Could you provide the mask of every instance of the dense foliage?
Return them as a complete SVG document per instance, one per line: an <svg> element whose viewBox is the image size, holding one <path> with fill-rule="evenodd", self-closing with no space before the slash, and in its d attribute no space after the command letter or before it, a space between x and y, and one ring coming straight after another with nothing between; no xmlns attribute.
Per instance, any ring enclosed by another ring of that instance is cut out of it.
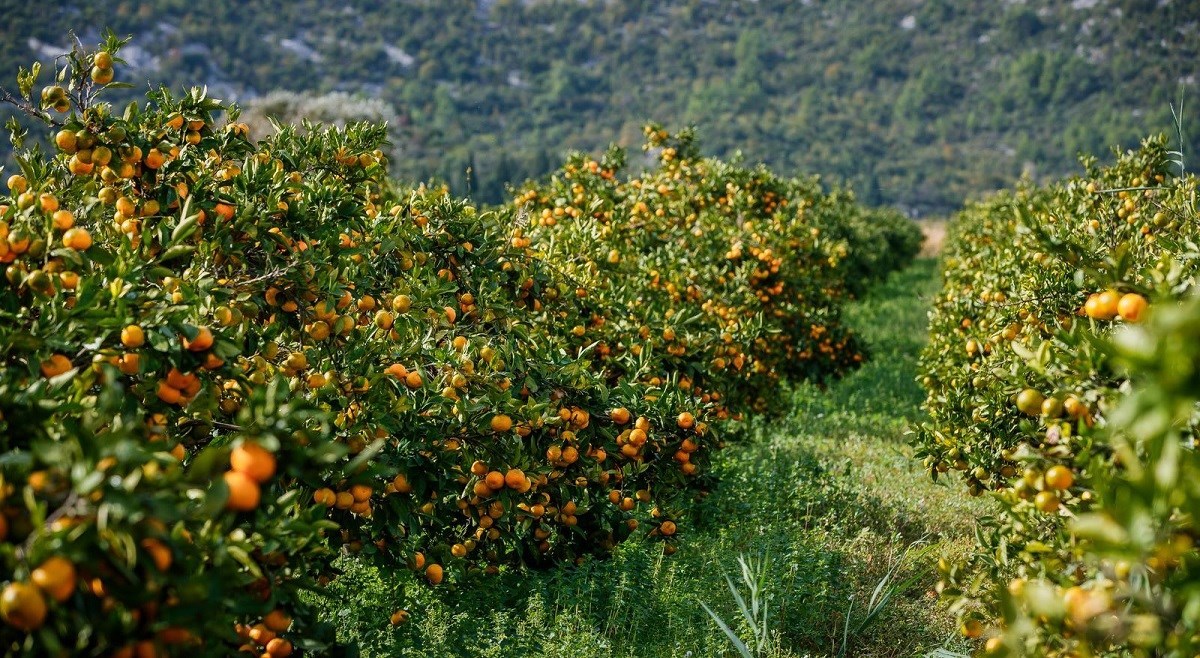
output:
<svg viewBox="0 0 1200 658"><path fill-rule="evenodd" d="M887 204L925 213L950 213L970 195L1007 186L1028 167L1040 176L1069 174L1077 152L1097 152L1111 144L1134 145L1139 136L1171 124L1169 103L1195 91L1199 5L1181 0L1159 3L1130 0L995 2L985 0L851 3L768 0L753 2L666 1L474 0L327 3L149 0L101 0L93 2L7 3L0 70L11 70L35 56L44 60L65 49L61 25L95 26L79 35L92 42L105 25L137 39L127 79L143 90L146 81L178 86L204 82L216 97L246 101L280 89L296 92L298 103L268 103L281 109L335 104L311 96L347 91L394 108L395 173L417 181L436 174L475 199L494 204L504 198L504 185L551 172L565 148L598 151L617 135L626 147L637 147L644 118L657 117L698 125L710 151L728 158L738 150L781 171L816 171L854 186L869 205Z"/></svg>
<svg viewBox="0 0 1200 658"><path fill-rule="evenodd" d="M615 378L643 375L655 384L678 372L681 385L712 401L722 419L747 401L762 412L781 378L819 380L863 362L862 347L840 323L840 301L912 260L922 236L914 223L895 213L862 210L848 193L823 194L816 179L782 180L764 167L751 168L700 157L691 132L672 136L658 126L648 126L646 147L659 161L659 167L626 178L627 153L614 147L600 161L581 154L573 157L559 175L517 191L516 199L530 226L518 226L513 239L534 243L548 262L570 264L588 298L579 317L560 316L580 347L597 343L592 356ZM633 346L635 363L614 364L612 349L624 336L639 334L645 343ZM647 369L643 347L664 364Z"/></svg>
<svg viewBox="0 0 1200 658"><path fill-rule="evenodd" d="M579 560L635 535L661 540L668 555L688 534L689 510L712 486L708 459L722 443L718 421L761 407L780 376L823 381L861 363L861 350L838 320L849 274L877 278L913 256L916 228L902 220L870 224L848 197L697 156L692 149L661 148L659 169L617 182L616 169L578 156L542 188L533 186L515 203L484 214L440 188L400 189L388 181L382 125L280 132L253 142L236 112L196 89L178 98L161 89L119 113L96 97L112 82L124 43L111 37L96 51L65 54L48 84L37 67L19 75L17 106L38 123L51 150L23 149L0 211L0 260L7 265L0 293L0 472L4 483L0 535L0 640L8 651L31 655L227 655L237 646L275 656L323 649L327 636L297 594L329 582L338 553L407 567L430 585L466 586L482 574ZM907 249L888 262L856 256L854 232ZM558 186L578 175L584 163L592 195L613 194L608 207L581 192L558 203ZM687 140L651 128L651 148ZM539 217L572 219L524 228L533 203ZM629 206L628 193L647 184L657 193Z"/></svg>
<svg viewBox="0 0 1200 658"><path fill-rule="evenodd" d="M943 265L944 286L931 317L931 340L922 360L930 420L917 434L919 453L933 477L955 470L974 496L990 490L1000 504L997 515L981 520L977 550L966 564L942 563L943 593L954 596L968 637L988 637L988 652L1045 655L1194 655L1198 630L1193 519L1194 493L1184 478L1194 467L1194 347L1183 337L1193 330L1194 314L1171 309L1174 300L1194 288L1197 271L1196 177L1177 175L1183 163L1169 156L1165 139L1154 138L1104 168L1088 158L1086 174L1043 187L1025 187L969 207L954 222ZM1125 331L1115 353L1108 340L1114 329L1153 318L1161 307L1162 314L1148 331ZM1116 365L1120 362L1133 365L1134 377ZM1134 398L1118 406L1132 387Z"/></svg>

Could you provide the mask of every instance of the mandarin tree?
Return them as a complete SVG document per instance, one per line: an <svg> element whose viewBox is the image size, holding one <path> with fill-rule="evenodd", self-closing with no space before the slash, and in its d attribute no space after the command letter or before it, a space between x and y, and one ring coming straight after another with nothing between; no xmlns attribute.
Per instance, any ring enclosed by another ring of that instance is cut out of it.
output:
<svg viewBox="0 0 1200 658"><path fill-rule="evenodd" d="M1165 629L1181 593L1162 583L1183 566L1177 553L1192 531L1187 521L1173 537L1145 535L1152 544L1138 559L1101 560L1096 553L1096 524L1081 528L1071 521L1099 513L1128 521L1133 501L1102 489L1147 455L1141 445L1121 450L1106 427L1114 423L1116 402L1131 385L1128 375L1116 368L1106 341L1115 328L1137 325L1193 287L1200 264L1196 256L1195 177L1171 175L1176 168L1163 138L1152 138L1104 168L1088 157L1085 175L1039 187L1027 186L968 207L954 222L943 264L944 285L931 316L931 339L920 360L930 420L916 432L917 454L934 478L956 471L971 495L989 492L1000 502L999 512L981 523L978 548L964 564L941 563L942 592L952 597L964 623L989 639L988 650L1063 655L1082 651L1119 652L1137 623ZM1165 614L1157 621L1136 621L1119 611L1142 584L1150 586ZM1182 426L1174 448L1191 451L1192 430ZM1153 511L1164 520L1187 511L1167 505ZM1125 425L1120 431L1138 435L1141 428ZM1144 627L1137 641L1145 644L1148 631Z"/></svg>

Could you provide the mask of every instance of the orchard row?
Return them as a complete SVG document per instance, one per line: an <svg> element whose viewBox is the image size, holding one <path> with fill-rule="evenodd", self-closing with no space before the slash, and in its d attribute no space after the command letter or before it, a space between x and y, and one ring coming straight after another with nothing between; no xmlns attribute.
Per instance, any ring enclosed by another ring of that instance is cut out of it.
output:
<svg viewBox="0 0 1200 658"><path fill-rule="evenodd" d="M863 210L847 193L700 156L690 136L647 127L649 167L631 174L619 148L598 159L576 155L554 176L516 191L512 203L483 212L435 187L401 188L387 177L383 125L250 136L234 110L195 90L176 99L163 89L121 112L95 99L120 65L120 41L111 38L95 52L71 52L48 84L23 71L18 88L47 145L24 149L0 209L0 437L1 641L6 651L34 655L227 655L237 648L276 657L324 649L330 630L313 617L298 594L329 582L337 555L403 565L432 586L464 588L489 573L582 560L631 537L659 540L668 554L689 536L689 511L713 486L710 457L744 414L769 411L780 382L835 378L864 361L863 347L840 321L842 302L914 255L920 238L915 226L896 214Z"/></svg>
<svg viewBox="0 0 1200 658"><path fill-rule="evenodd" d="M921 359L930 420L916 434L918 453L934 478L956 471L970 495L989 493L998 501L997 515L981 520L976 551L964 564L940 563L942 593L952 598L966 636L979 639L992 655L1194 655L1200 645L1194 515L1200 495L1195 487L1197 406L1196 304L1181 308L1180 299L1192 296L1200 266L1195 177L1178 175L1181 165L1158 137L1104 167L1087 158L1085 175L1040 187L1026 186L967 208L953 224L943 263L944 285L931 316L931 340Z"/></svg>

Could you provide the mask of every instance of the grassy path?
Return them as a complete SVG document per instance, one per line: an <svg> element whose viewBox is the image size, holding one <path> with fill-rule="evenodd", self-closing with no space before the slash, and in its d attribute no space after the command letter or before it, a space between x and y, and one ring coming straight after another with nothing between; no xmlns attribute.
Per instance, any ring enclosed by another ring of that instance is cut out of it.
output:
<svg viewBox="0 0 1200 658"><path fill-rule="evenodd" d="M864 620L864 605L875 585L913 542L924 539L923 551L953 552L963 545L982 504L962 497L957 490L931 483L912 460L904 435L907 424L919 418L921 390L914 380L917 353L924 341L927 303L937 285L933 261L923 260L892 278L852 308L850 320L870 343L874 355L869 365L823 391L807 385L782 393L794 398L794 411L782 419L752 422L745 439L725 450L719 467L723 486L707 500L702 519L677 555L665 559L653 544L624 544L611 559L545 573L501 576L468 591L399 589L385 573L359 566L335 582L335 596L354 603L331 605L328 612L342 630L343 637L371 656L465 656L690 657L734 655L730 643L699 605L704 601L747 637L723 577L735 571L739 554L770 557L761 581L771 609L772 656L912 656L956 642L952 621L930 596L930 575L896 596L880 616L841 646L848 607L852 630ZM400 607L413 611L413 621L393 629L387 616ZM901 570L901 579L916 572L911 558Z"/></svg>

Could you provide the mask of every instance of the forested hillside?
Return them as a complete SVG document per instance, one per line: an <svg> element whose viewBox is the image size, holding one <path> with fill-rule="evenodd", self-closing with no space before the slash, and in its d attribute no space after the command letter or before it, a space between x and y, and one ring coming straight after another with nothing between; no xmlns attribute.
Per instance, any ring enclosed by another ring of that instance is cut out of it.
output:
<svg viewBox="0 0 1200 658"><path fill-rule="evenodd" d="M850 182L869 204L891 204L919 214L950 212L967 197L1008 184L1025 170L1040 178L1073 171L1078 151L1102 152L1113 144L1133 145L1146 133L1173 131L1170 103L1195 92L1200 4L1180 0L878 1L874 2L658 0L430 0L323 2L269 2L156 0L6 2L0 70L65 51L63 27L95 26L78 36L93 43L104 25L135 39L120 77L141 93L148 83L177 87L204 80L216 96L249 104L273 91L299 92L300 98L275 95L274 106L314 104L391 118L396 174L412 178L441 177L484 201L499 199L505 183L548 172L568 148L596 149L614 141L636 146L646 119L696 124L708 151L727 157L737 150L784 171L819 171L830 179ZM316 98L338 90L351 96Z"/></svg>

